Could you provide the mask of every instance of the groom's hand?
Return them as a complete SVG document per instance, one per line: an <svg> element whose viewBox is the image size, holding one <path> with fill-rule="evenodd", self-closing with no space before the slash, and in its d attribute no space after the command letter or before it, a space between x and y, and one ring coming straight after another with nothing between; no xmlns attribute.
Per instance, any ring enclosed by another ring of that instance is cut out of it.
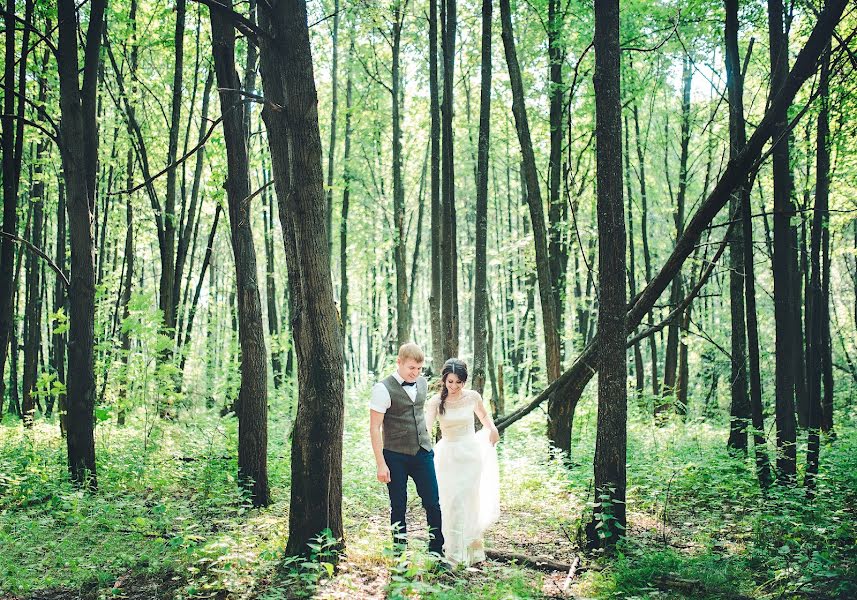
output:
<svg viewBox="0 0 857 600"><path fill-rule="evenodd" d="M386 464L378 465L377 472L377 478L379 482L383 483L387 483L391 482L390 470Z"/></svg>

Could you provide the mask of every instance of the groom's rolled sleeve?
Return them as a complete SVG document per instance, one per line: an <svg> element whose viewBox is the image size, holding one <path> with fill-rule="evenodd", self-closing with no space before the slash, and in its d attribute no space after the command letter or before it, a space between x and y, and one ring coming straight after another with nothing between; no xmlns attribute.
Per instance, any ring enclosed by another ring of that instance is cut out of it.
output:
<svg viewBox="0 0 857 600"><path fill-rule="evenodd" d="M389 392L383 383L376 383L372 389L370 400L370 409L383 414L387 412L391 405L391 398Z"/></svg>

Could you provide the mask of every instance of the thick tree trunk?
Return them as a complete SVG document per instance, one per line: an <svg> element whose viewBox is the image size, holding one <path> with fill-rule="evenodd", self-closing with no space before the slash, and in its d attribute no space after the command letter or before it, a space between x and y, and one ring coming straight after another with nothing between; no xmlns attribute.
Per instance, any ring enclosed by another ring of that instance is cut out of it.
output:
<svg viewBox="0 0 857 600"><path fill-rule="evenodd" d="M211 11L213 54L219 92L227 157L227 177L226 184L232 248L235 261L240 349L241 380L237 406L238 430L238 480L250 493L254 506L266 506L270 501L267 466L267 361L260 295L257 279L257 263L251 224L251 204L248 147L245 126L243 100L239 92L240 84L235 65L235 33L232 26L220 12Z"/></svg>
<svg viewBox="0 0 857 600"><path fill-rule="evenodd" d="M90 143L97 146L97 129L95 121L96 79L97 75L106 0L94 0L90 3L89 20L85 45L83 84L81 89L78 74L78 18L74 0L60 0L58 4L59 37L58 46L58 67L60 90L62 161L68 192L67 207L71 246L71 285L69 291L70 320L68 370L75 375L68 380L66 421L69 468L73 481L93 488L97 487L93 420L95 385L93 348L94 340L94 311L95 281L92 228L92 210L95 182L95 164L88 164Z"/></svg>
<svg viewBox="0 0 857 600"><path fill-rule="evenodd" d="M290 314L297 357L298 403L291 453L291 497L289 515L289 537L286 547L287 555L308 554L308 542L326 530L337 541L343 536L342 505L342 446L344 407L343 359L329 267L321 151L316 92L305 2L298 0L281 0L270 5L260 5L260 24L271 35L260 38L260 62L266 99L286 110L276 111L266 104L263 115L268 134L288 268Z"/></svg>
<svg viewBox="0 0 857 600"><path fill-rule="evenodd" d="M457 0L441 0L441 30L443 65L443 101L441 106L442 124L442 146L441 150L442 166L441 235L441 280L440 297L441 309L443 360L458 355L459 343L458 262L457 252L454 155L453 100L455 53L455 45L457 26Z"/></svg>
<svg viewBox="0 0 857 600"><path fill-rule="evenodd" d="M522 172L525 181L526 197L529 208L535 246L538 284L542 311L548 383L554 381L561 373L560 343L552 274L547 242L547 233L542 205L541 193L525 105L523 86L513 33L509 0L500 0L503 41L513 97L512 108L522 155ZM559 405L551 404L548 410L548 436L553 447L568 452L570 448L570 417Z"/></svg>
<svg viewBox="0 0 857 600"><path fill-rule="evenodd" d="M625 266L626 236L622 194L622 154L620 86L619 0L602 0L595 5L595 32L594 36L595 62L597 193L599 253L599 295L598 334L601 339L598 355L599 366L597 431L594 464L595 509L593 519L586 527L588 540L591 546L613 546L625 530L626 520L625 500L626 482L627 409L626 324L626 270Z"/></svg>
<svg viewBox="0 0 857 600"><path fill-rule="evenodd" d="M802 345L799 322L795 322L796 280L796 250L792 245L790 221L795 212L791 197L792 190L790 169L788 123L787 112L783 111L776 122L774 134L776 142L773 148L774 213L773 218L774 248L773 265L775 324L776 328L775 361L777 443L777 479L782 483L793 482L796 476L796 448L795 401L796 378L801 377L800 371L796 371L793 346ZM773 98L783 87L788 67L788 55L787 40L783 30L783 9L782 0L768 0L768 13L771 72L770 94Z"/></svg>
<svg viewBox="0 0 857 600"><path fill-rule="evenodd" d="M476 230L473 342L473 388L481 394L484 389L488 335L487 242L488 220L488 181L492 63L491 52L492 0L483 0L482 5L481 75L480 98L480 111L477 170Z"/></svg>
<svg viewBox="0 0 857 600"><path fill-rule="evenodd" d="M441 159L440 154L440 120L438 70L438 29L437 0L429 0L429 84L430 106L430 154L431 234L431 289L429 302L432 342L432 366L435 373L440 373L444 360L443 330L441 316L441 299L442 287L441 282L443 263L441 252L442 244L442 208L440 198Z"/></svg>

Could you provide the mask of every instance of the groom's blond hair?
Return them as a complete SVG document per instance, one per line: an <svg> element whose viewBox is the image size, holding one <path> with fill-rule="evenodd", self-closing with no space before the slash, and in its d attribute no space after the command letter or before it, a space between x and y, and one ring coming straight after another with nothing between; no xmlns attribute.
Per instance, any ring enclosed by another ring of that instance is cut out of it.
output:
<svg viewBox="0 0 857 600"><path fill-rule="evenodd" d="M425 362L425 355L420 346L413 342L409 342L400 346L398 353L398 357L399 361L413 360L419 363Z"/></svg>

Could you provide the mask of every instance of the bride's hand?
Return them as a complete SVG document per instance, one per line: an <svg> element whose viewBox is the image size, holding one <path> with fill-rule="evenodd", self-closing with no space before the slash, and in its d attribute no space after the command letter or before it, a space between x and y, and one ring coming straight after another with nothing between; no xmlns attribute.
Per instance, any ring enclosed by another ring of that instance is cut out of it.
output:
<svg viewBox="0 0 857 600"><path fill-rule="evenodd" d="M489 434L489 441L492 445L496 445L499 442L500 438L499 433L496 427L493 427Z"/></svg>

